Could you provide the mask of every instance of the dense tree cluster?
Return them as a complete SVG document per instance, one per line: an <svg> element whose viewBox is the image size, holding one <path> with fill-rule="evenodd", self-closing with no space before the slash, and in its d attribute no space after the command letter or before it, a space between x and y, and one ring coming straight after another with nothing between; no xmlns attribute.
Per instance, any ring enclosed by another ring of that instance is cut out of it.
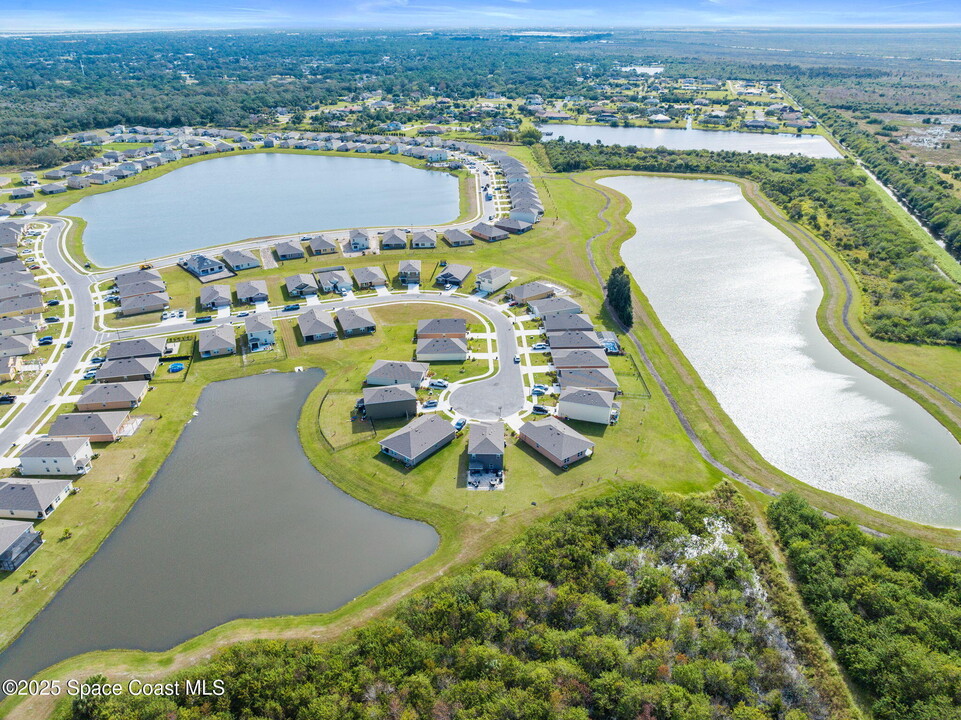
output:
<svg viewBox="0 0 961 720"><path fill-rule="evenodd" d="M827 518L796 495L785 495L769 507L769 518L786 548L804 599L834 647L838 658L852 679L871 694L873 716L878 720L956 720L961 717L961 560L934 550L918 541L901 537L878 538L865 534L848 520Z"/></svg>
<svg viewBox="0 0 961 720"><path fill-rule="evenodd" d="M840 252L855 272L868 301L862 319L871 334L885 340L939 344L961 344L961 296L954 285L939 272L933 260L904 225L865 184L866 177L845 160L820 160L803 157L730 152L680 151L656 148L565 142L558 140L543 144L551 165L559 172L599 168L681 173L712 173L750 179L794 221L804 224Z"/></svg>
<svg viewBox="0 0 961 720"><path fill-rule="evenodd" d="M631 295L630 278L624 266L618 266L612 269L606 285L606 294L607 300L612 310L619 320L627 327L631 327L633 323L633 311Z"/></svg>
<svg viewBox="0 0 961 720"><path fill-rule="evenodd" d="M667 497L649 488L632 487L590 502L529 530L523 538L495 552L481 565L444 580L404 604L392 618L374 622L334 643L262 641L242 643L219 652L209 663L181 674L179 679L222 678L228 691L220 698L181 695L171 698L126 697L73 703L71 720L185 720L243 718L315 720L425 719L652 720L802 720L826 717L823 702L812 689L779 627L751 561L734 539L721 509L702 500Z"/></svg>

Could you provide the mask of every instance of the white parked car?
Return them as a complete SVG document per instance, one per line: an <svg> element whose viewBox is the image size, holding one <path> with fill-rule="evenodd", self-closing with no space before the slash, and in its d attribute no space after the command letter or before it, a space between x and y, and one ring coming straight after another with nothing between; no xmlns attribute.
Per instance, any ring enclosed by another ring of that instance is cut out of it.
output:
<svg viewBox="0 0 961 720"><path fill-rule="evenodd" d="M449 382L443 379L437 378L429 381L429 387L439 389L443 389L449 387Z"/></svg>

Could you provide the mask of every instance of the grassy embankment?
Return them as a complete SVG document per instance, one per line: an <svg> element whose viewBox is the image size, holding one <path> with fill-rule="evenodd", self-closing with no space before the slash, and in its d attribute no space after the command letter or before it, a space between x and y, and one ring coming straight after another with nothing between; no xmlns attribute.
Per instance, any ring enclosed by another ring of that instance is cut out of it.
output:
<svg viewBox="0 0 961 720"><path fill-rule="evenodd" d="M83 552L75 551L60 559L60 577L50 577L41 565L41 584L30 589L35 592L47 588L43 598L32 598L32 610L21 610L24 621L50 599L57 587L91 554L131 506L170 449L206 382L274 368L286 371L296 366L322 366L329 374L308 399L301 416L300 433L308 458L333 482L356 497L386 511L432 523L442 537L439 549L431 558L379 586L335 612L324 615L233 621L163 653L120 651L94 653L65 661L43 674L49 677L83 676L101 670L113 675L158 675L202 659L218 646L256 636L329 638L386 610L415 587L476 557L491 546L513 537L534 519L559 511L578 499L598 494L619 483L642 482L667 490L698 492L712 487L720 475L704 463L687 440L663 395L626 398L619 425L595 431L596 456L562 474L510 441L507 454L508 482L505 492L469 492L456 486L465 441L463 437L412 472L378 458L376 439L364 428L361 442L333 449L321 430L319 419L327 393L355 392L372 359L408 352L412 327L390 310L374 310L375 317L383 313L384 332L368 337L300 347L294 328L278 327L283 346L275 359L259 358L256 365L241 366L238 358L197 361L167 399L175 410L165 410L153 433L150 458L143 456L119 486L126 490L114 513L98 516ZM435 251L480 269L492 264L515 268L521 276L552 278L567 285L599 325L612 327L601 310L601 297L585 258L585 240L603 227L597 216L603 199L570 183L558 186L538 180L549 218L532 232L498 244ZM63 522L92 514L98 498L86 491L68 502L78 504L75 517L65 512ZM324 429L336 441L355 431L346 419L332 430L325 419ZM21 717L41 717L42 709L34 699L17 709ZM138 435L116 447L117 452L133 450ZM404 348L390 347L394 328ZM651 386L651 379L643 373L635 386ZM94 469L116 483L117 474ZM146 438L151 426L146 424L139 437Z"/></svg>

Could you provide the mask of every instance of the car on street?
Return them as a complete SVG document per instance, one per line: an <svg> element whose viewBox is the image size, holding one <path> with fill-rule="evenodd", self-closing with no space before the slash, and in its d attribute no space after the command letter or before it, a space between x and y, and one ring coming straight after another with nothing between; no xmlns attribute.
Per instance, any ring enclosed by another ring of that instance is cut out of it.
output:
<svg viewBox="0 0 961 720"><path fill-rule="evenodd" d="M425 409L429 409L438 407L439 402L435 399L431 399L424 402L422 407Z"/></svg>
<svg viewBox="0 0 961 720"><path fill-rule="evenodd" d="M300 309L300 305L298 304L289 304L285 306L284 305L283 310L285 312L296 311Z"/></svg>
<svg viewBox="0 0 961 720"><path fill-rule="evenodd" d="M437 378L429 381L429 387L439 389L443 389L448 387L449 383L446 379Z"/></svg>
<svg viewBox="0 0 961 720"><path fill-rule="evenodd" d="M519 355L515 355L513 359L514 364L520 364L520 357Z"/></svg>
<svg viewBox="0 0 961 720"><path fill-rule="evenodd" d="M72 340L68 340L65 344L65 347L69 349L70 348L73 346L73 342Z"/></svg>
<svg viewBox="0 0 961 720"><path fill-rule="evenodd" d="M56 299L52 299L47 301L47 306L58 306L60 303L60 301Z"/></svg>
<svg viewBox="0 0 961 720"><path fill-rule="evenodd" d="M533 414L542 415L549 414L549 410L544 406L540 405L534 405L532 409Z"/></svg>
<svg viewBox="0 0 961 720"><path fill-rule="evenodd" d="M465 418L459 418L453 425L456 431L460 431L466 425L467 421Z"/></svg>
<svg viewBox="0 0 961 720"><path fill-rule="evenodd" d="M240 318L246 317L250 315L249 311L244 311L237 314L237 317Z"/></svg>
<svg viewBox="0 0 961 720"><path fill-rule="evenodd" d="M184 370L184 363L176 362L171 364L168 368L168 373L176 373Z"/></svg>

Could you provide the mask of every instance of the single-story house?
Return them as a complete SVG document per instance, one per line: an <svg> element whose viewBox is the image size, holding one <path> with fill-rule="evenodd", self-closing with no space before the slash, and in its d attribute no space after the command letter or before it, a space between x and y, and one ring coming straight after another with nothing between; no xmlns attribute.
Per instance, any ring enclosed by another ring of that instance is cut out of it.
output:
<svg viewBox="0 0 961 720"><path fill-rule="evenodd" d="M312 342L337 338L337 330L335 322L331 314L319 308L311 308L298 317L298 325L305 342Z"/></svg>
<svg viewBox="0 0 961 720"><path fill-rule="evenodd" d="M578 387L616 392L620 386L613 371L609 368L597 367L599 368L563 368L557 370L557 380L562 390L572 387Z"/></svg>
<svg viewBox="0 0 961 720"><path fill-rule="evenodd" d="M551 349L552 364L557 368L571 368L575 367L588 368L607 368L611 366L604 349L594 348L564 349Z"/></svg>
<svg viewBox="0 0 961 720"><path fill-rule="evenodd" d="M439 285L444 285L449 284L457 286L461 286L472 272L472 267L461 264L448 264L436 277L435 283Z"/></svg>
<svg viewBox="0 0 961 720"><path fill-rule="evenodd" d="M236 288L237 298L240 303L253 304L259 302L264 302L268 301L268 290L266 281L262 280L256 280L246 281L237 282Z"/></svg>
<svg viewBox="0 0 961 720"><path fill-rule="evenodd" d="M51 183L40 186L40 191L45 195L59 194L67 191L67 187L63 184L59 183Z"/></svg>
<svg viewBox="0 0 961 720"><path fill-rule="evenodd" d="M619 411L619 404L615 402L615 393L610 391L584 388L570 387L562 390L558 400L557 416L563 418L607 425Z"/></svg>
<svg viewBox="0 0 961 720"><path fill-rule="evenodd" d="M437 318L435 319L427 319L418 321L416 336L419 339L452 337L466 339L467 335L467 323L465 319L461 318Z"/></svg>
<svg viewBox="0 0 961 720"><path fill-rule="evenodd" d="M262 265L252 251L243 249L239 250L228 249L223 251L222 256L224 261L233 271L237 271L259 267Z"/></svg>
<svg viewBox="0 0 961 720"><path fill-rule="evenodd" d="M0 571L12 572L19 568L40 546L43 542L42 535L33 529L32 523L13 520L0 520Z"/></svg>
<svg viewBox="0 0 961 720"><path fill-rule="evenodd" d="M159 357L135 357L112 360L108 360L97 370L95 378L97 382L123 382L139 380L149 380L153 378L159 364Z"/></svg>
<svg viewBox="0 0 961 720"><path fill-rule="evenodd" d="M567 298L561 297L551 297L533 301L528 303L529 308L532 316L542 318L554 313L581 314L582 310L581 306L577 303Z"/></svg>
<svg viewBox="0 0 961 720"><path fill-rule="evenodd" d="M354 279L359 288L384 287L387 285L387 278L382 269L375 266L356 268L354 271Z"/></svg>
<svg viewBox="0 0 961 720"><path fill-rule="evenodd" d="M111 442L116 440L126 432L128 426L129 410L118 411L83 413L69 413L58 415L48 432L49 437L87 438L91 443L98 442Z"/></svg>
<svg viewBox="0 0 961 720"><path fill-rule="evenodd" d="M186 259L179 262L181 266L196 277L201 278L224 272L226 270L224 263L215 258L200 254L193 254Z"/></svg>
<svg viewBox="0 0 961 720"><path fill-rule="evenodd" d="M437 243L437 233L433 230L421 230L413 233L412 240L412 248L417 249L428 249L435 248Z"/></svg>
<svg viewBox="0 0 961 720"><path fill-rule="evenodd" d="M488 423L475 423L470 425L468 440L468 472L496 472L504 470L505 427L503 422L492 422Z"/></svg>
<svg viewBox="0 0 961 720"><path fill-rule="evenodd" d="M524 423L519 430L519 436L522 441L559 467L564 468L575 462L590 456L593 452L594 443L553 416L542 419Z"/></svg>
<svg viewBox="0 0 961 720"><path fill-rule="evenodd" d="M134 339L116 341L110 344L106 356L106 360L115 360L123 358L137 358L162 357L165 353L167 345L165 338L138 338Z"/></svg>
<svg viewBox="0 0 961 720"><path fill-rule="evenodd" d="M371 249L371 235L369 231L360 229L350 230L348 242L348 247L351 252L359 252Z"/></svg>
<svg viewBox="0 0 961 720"><path fill-rule="evenodd" d="M511 299L523 304L536 300L552 297L556 291L555 287L537 281L533 281L518 286L510 290L506 293Z"/></svg>
<svg viewBox="0 0 961 720"><path fill-rule="evenodd" d="M421 260L401 260L398 266L398 278L402 283L409 284L419 284L421 279Z"/></svg>
<svg viewBox="0 0 961 720"><path fill-rule="evenodd" d="M245 329L247 336L248 346L251 351L256 351L275 344L275 330L270 315L266 313L262 313L249 316L245 319Z"/></svg>
<svg viewBox="0 0 961 720"><path fill-rule="evenodd" d="M31 198L35 196L35 191L29 187L22 187L20 188L13 188L10 192L10 199L17 200Z"/></svg>
<svg viewBox="0 0 961 720"><path fill-rule="evenodd" d="M224 325L202 330L199 335L198 346L200 357L208 358L234 354L236 350L236 339L234 329L231 325Z"/></svg>
<svg viewBox="0 0 961 720"><path fill-rule="evenodd" d="M72 480L65 478L46 478L44 479L27 479L19 481L0 482L0 516L8 518L35 520L46 520L73 489Z"/></svg>
<svg viewBox="0 0 961 720"><path fill-rule="evenodd" d="M142 295L148 295L162 293L166 291L166 286L164 281L160 280L145 280L140 282L128 283L118 287L116 291L121 300Z"/></svg>
<svg viewBox="0 0 961 720"><path fill-rule="evenodd" d="M317 270L317 280L321 290L324 292L338 292L342 290L353 290L353 281L349 273L344 269Z"/></svg>
<svg viewBox="0 0 961 720"><path fill-rule="evenodd" d="M567 330L547 333L548 343L552 350L586 348L597 349L601 349L603 346L596 332L592 330Z"/></svg>
<svg viewBox="0 0 961 720"><path fill-rule="evenodd" d="M498 220L494 223L495 227L512 234L521 234L526 232L533 228L533 223L518 219L506 218Z"/></svg>
<svg viewBox="0 0 961 720"><path fill-rule="evenodd" d="M130 316L154 312L159 312L169 308L170 299L167 292L161 292L152 294L140 295L121 299L120 304L120 311L123 316Z"/></svg>
<svg viewBox="0 0 961 720"><path fill-rule="evenodd" d="M454 228L456 229L445 230L444 237L447 243L452 247L469 246L474 244L474 240L472 236L462 230Z"/></svg>
<svg viewBox="0 0 961 720"><path fill-rule="evenodd" d="M481 292L493 293L509 284L511 280L511 273L509 269L493 267L485 270L477 274L475 278L475 285L477 290Z"/></svg>
<svg viewBox="0 0 961 720"><path fill-rule="evenodd" d="M509 211L509 219L531 224L539 220L542 213L537 207L531 204L521 205L520 204L515 206Z"/></svg>
<svg viewBox="0 0 961 720"><path fill-rule="evenodd" d="M407 249L407 234L397 229L392 229L382 233L380 246L381 250L402 249Z"/></svg>
<svg viewBox="0 0 961 720"><path fill-rule="evenodd" d="M404 463L408 467L414 466L452 441L456 434L450 422L435 414L426 414L414 419L404 427L380 441L381 452Z"/></svg>
<svg viewBox="0 0 961 720"><path fill-rule="evenodd" d="M376 329L376 324L369 312L364 308L346 308L339 310L336 314L336 319L339 324L345 336L349 336L373 333Z"/></svg>
<svg viewBox="0 0 961 720"><path fill-rule="evenodd" d="M302 297L317 295L318 291L318 286L312 275L300 273L286 278L285 283L288 294L291 298Z"/></svg>
<svg viewBox="0 0 961 720"><path fill-rule="evenodd" d="M422 362L414 362L383 360L376 360L365 379L367 385L376 386L383 386L403 384L409 384L416 388L421 386L426 377L429 370L429 365Z"/></svg>
<svg viewBox="0 0 961 720"><path fill-rule="evenodd" d="M322 235L318 235L310 238L308 244L310 250L313 255L335 254L338 250L337 242Z"/></svg>
<svg viewBox="0 0 961 720"><path fill-rule="evenodd" d="M589 331L593 330L593 323L586 314L554 313L543 317L543 326L546 333L561 332L572 330L575 331Z"/></svg>
<svg viewBox="0 0 961 720"><path fill-rule="evenodd" d="M134 409L141 403L148 391L149 386L147 381L140 380L127 382L113 383L96 383L88 385L84 390L76 404L77 412L94 412L103 410Z"/></svg>
<svg viewBox="0 0 961 720"><path fill-rule="evenodd" d="M123 272L115 276L114 280L118 289L128 285L148 281L162 281L162 277L158 270L152 269L142 269Z"/></svg>
<svg viewBox="0 0 961 720"><path fill-rule="evenodd" d="M416 417L417 411L417 397L416 392L412 386L408 384L401 385L364 387L363 392L363 398L366 415L368 419L373 420L403 417L408 418Z"/></svg>
<svg viewBox="0 0 961 720"><path fill-rule="evenodd" d="M37 314L41 313L45 309L45 305L41 292L35 291L24 295L0 299L0 318L5 318L13 316L17 316Z"/></svg>
<svg viewBox="0 0 961 720"><path fill-rule="evenodd" d="M11 336L0 337L0 358L17 357L28 355L33 351L34 345L34 335L9 335Z"/></svg>
<svg viewBox="0 0 961 720"><path fill-rule="evenodd" d="M477 238L490 242L505 240L510 236L508 232L488 223L480 222L470 229L470 234Z"/></svg>
<svg viewBox="0 0 961 720"><path fill-rule="evenodd" d="M92 451L88 438L34 438L22 449L20 455L20 473L23 477L54 475L64 475L69 476L86 474L91 469Z"/></svg>
<svg viewBox="0 0 961 720"><path fill-rule="evenodd" d="M230 306L231 302L231 293L229 285L219 284L202 286L200 293L200 305L205 309L213 309Z"/></svg>
<svg viewBox="0 0 961 720"><path fill-rule="evenodd" d="M91 181L88 177L78 176L75 175L68 178L66 182L66 186L71 189L85 189L91 186Z"/></svg>
<svg viewBox="0 0 961 720"><path fill-rule="evenodd" d="M274 245L274 250L279 260L283 261L297 259L302 259L306 256L303 247L299 242L293 241L283 241Z"/></svg>
<svg viewBox="0 0 961 720"><path fill-rule="evenodd" d="M467 360L469 353L468 345L464 339L453 337L444 338L427 338L418 340L416 346L416 360L429 362L460 361Z"/></svg>

